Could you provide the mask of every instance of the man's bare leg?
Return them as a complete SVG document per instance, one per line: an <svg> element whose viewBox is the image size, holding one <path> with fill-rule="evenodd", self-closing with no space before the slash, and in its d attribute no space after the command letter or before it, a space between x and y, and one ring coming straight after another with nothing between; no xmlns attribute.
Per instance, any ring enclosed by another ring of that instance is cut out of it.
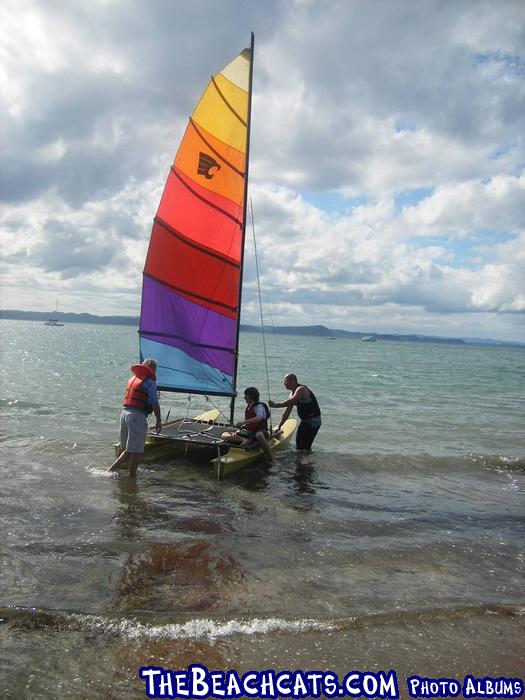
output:
<svg viewBox="0 0 525 700"><path fill-rule="evenodd" d="M110 472L116 471L125 466L124 464L130 456L128 452L124 450L115 461L109 468Z"/></svg>
<svg viewBox="0 0 525 700"><path fill-rule="evenodd" d="M267 440L263 431L258 431L256 434L256 439L260 446L266 458L269 463L273 463L274 460L270 444L271 443Z"/></svg>
<svg viewBox="0 0 525 700"><path fill-rule="evenodd" d="M129 477L135 477L140 459L141 454L137 453L130 453L128 462L129 468Z"/></svg>

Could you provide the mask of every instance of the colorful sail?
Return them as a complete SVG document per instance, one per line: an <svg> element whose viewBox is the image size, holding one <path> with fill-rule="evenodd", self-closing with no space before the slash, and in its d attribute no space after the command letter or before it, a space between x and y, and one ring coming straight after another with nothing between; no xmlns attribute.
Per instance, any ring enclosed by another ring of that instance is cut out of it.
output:
<svg viewBox="0 0 525 700"><path fill-rule="evenodd" d="M225 68L211 79L192 115L170 171L154 222L144 270L140 327L140 357L153 357L158 361L157 380L159 389L219 395L232 395L235 390L236 356L238 341L244 229L251 81L252 49L245 49Z"/></svg>

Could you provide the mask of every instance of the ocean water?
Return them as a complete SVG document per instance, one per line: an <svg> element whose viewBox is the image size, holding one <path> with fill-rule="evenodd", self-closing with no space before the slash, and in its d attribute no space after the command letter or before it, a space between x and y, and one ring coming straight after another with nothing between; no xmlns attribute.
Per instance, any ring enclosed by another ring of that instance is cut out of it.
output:
<svg viewBox="0 0 525 700"><path fill-rule="evenodd" d="M292 370L316 392L323 411L323 425L310 455L284 450L270 468L263 461L218 483L205 466L180 458L140 467L137 480L107 473L117 435L121 396L130 364L137 360L137 333L132 327L69 325L57 329L33 322L0 321L2 362L0 439L2 443L0 614L0 689L7 698L141 698L146 692L137 670L145 664L178 670L199 662L211 670L297 669L335 672L397 670L402 698L406 698L406 677L522 676L525 665L525 352L521 349L268 336L268 383L260 335L242 335L239 386L258 385L264 398L284 398L283 374ZM162 416L199 412L202 403L162 394Z"/></svg>

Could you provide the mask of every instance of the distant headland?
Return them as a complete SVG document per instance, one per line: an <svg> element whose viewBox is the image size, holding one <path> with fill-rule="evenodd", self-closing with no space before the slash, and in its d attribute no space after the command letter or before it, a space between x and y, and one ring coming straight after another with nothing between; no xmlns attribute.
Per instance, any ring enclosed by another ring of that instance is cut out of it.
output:
<svg viewBox="0 0 525 700"><path fill-rule="evenodd" d="M455 338L436 336L427 336L419 334L391 334L367 332L348 331L328 328L322 325L312 325L310 326L265 326L265 331L273 334L313 336L329 338L365 339L370 340L449 344L454 345L484 345L525 348L525 343L476 338ZM138 327L140 318L129 316L102 316L86 313L72 313L52 311L46 312L11 310L0 310L0 319L11 320L28 320L44 322L52 317L61 323L77 323L115 325L126 325ZM257 326L241 324L241 331L250 332L261 332L261 328Z"/></svg>

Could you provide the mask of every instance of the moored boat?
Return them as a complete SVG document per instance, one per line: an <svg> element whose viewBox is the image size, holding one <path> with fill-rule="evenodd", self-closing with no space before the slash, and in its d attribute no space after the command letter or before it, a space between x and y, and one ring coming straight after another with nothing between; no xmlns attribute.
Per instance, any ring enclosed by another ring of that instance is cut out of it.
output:
<svg viewBox="0 0 525 700"><path fill-rule="evenodd" d="M43 325L57 327L63 327L64 323L59 322L57 318L51 318L46 321L45 321ZM57 296L56 304L55 313L58 314L58 298Z"/></svg>

